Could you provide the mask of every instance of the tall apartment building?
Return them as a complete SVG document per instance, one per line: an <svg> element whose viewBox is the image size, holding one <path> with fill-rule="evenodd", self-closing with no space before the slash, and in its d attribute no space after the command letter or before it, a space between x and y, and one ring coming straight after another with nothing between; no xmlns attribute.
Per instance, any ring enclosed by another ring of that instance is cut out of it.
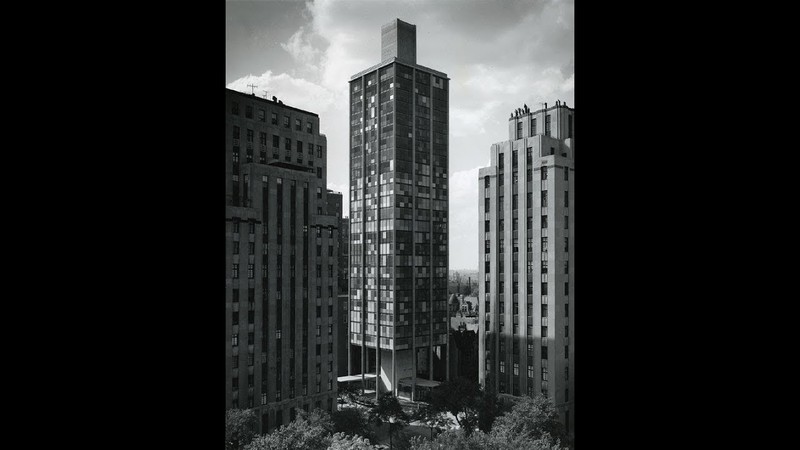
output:
<svg viewBox="0 0 800 450"><path fill-rule="evenodd" d="M350 323L349 374L376 379L376 395L389 390L403 397L423 398L429 389L448 378L447 354L448 194L448 77L444 73L416 64L416 26L394 19L382 27L382 61L350 78L350 234Z"/></svg>
<svg viewBox="0 0 800 450"><path fill-rule="evenodd" d="M274 97L272 101L226 89L225 97L226 117L225 157L226 197L226 286L225 290L226 322L226 408L254 408L261 418L259 432L267 432L293 419L298 409L322 408L332 412L336 407L337 387L335 381L337 366L334 345L338 314L335 302L337 291L339 217L331 204L335 196L326 189L326 137L319 133L319 118L317 114L286 105Z"/></svg>
<svg viewBox="0 0 800 450"><path fill-rule="evenodd" d="M479 197L481 241L480 246L480 268L485 275L480 287L479 378L482 384L493 386L499 394L522 395L543 394L553 399L569 432L574 421L574 295L574 137L574 110L557 101L555 106L532 111L526 106L514 112L508 122L509 140L491 145L491 166L479 170Z"/></svg>
<svg viewBox="0 0 800 450"><path fill-rule="evenodd" d="M349 270L349 217L344 217L340 219L339 235L339 245L338 266L339 270L338 277L338 303L339 313L336 340L338 367L337 377L348 375L348 350L349 344L348 339L349 331L349 280L348 276Z"/></svg>

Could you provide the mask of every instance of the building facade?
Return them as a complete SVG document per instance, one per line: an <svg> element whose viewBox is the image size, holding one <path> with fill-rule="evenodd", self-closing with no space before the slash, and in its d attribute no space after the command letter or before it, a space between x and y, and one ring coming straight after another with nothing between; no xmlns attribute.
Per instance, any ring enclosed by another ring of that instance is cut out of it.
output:
<svg viewBox="0 0 800 450"><path fill-rule="evenodd" d="M338 285L339 289L338 294L339 322L337 332L337 348L338 370L337 376L348 376L348 350L349 344L348 340L349 328L349 281L348 277L349 269L349 217L344 217L340 219L339 236L339 257L338 261L339 273Z"/></svg>
<svg viewBox="0 0 800 450"><path fill-rule="evenodd" d="M349 375L370 374L378 378L376 394L390 390L400 396L420 398L433 386L448 378L447 352L448 196L448 77L444 73L418 65L416 61L416 26L394 19L382 27L382 62L351 77L350 83L350 284Z"/></svg>
<svg viewBox="0 0 800 450"><path fill-rule="evenodd" d="M319 408L335 411L337 398L335 341L338 313L335 303L337 292L339 218L334 212L335 196L326 189L326 137L319 133L319 118L317 114L285 105L274 97L272 101L226 89L225 170L226 184L225 274L226 408L253 408L261 418L259 432L265 433L293 420L297 410Z"/></svg>
<svg viewBox="0 0 800 450"><path fill-rule="evenodd" d="M532 111L526 106L512 113L508 123L509 140L491 145L491 166L479 170L480 269L485 274L479 289L479 379L484 386L491 385L498 393L516 396L542 394L552 398L568 431L573 434L574 412L574 246L574 110L557 101L555 106Z"/></svg>

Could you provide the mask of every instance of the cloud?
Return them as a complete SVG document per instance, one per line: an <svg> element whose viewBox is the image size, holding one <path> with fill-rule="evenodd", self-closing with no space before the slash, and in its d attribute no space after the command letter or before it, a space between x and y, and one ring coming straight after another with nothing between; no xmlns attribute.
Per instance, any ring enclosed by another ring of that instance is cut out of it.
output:
<svg viewBox="0 0 800 450"><path fill-rule="evenodd" d="M238 79L230 83L226 87L237 91L249 93L252 89L246 85L252 84L257 86L255 90L257 95L261 95L264 89L268 91L268 97L276 96L286 104L298 108L318 113L323 110L327 110L334 106L334 95L327 89L317 84L301 78L296 78L284 73L275 75L269 70L263 74L256 76L252 74Z"/></svg>
<svg viewBox="0 0 800 450"><path fill-rule="evenodd" d="M328 186L349 198L349 112L348 83L351 76L381 61L380 34L382 25L395 18L417 25L417 64L447 73L450 78L450 241L450 261L459 261L458 267L476 267L478 242L478 199L477 168L488 166L490 144L508 140L508 114L525 103L532 106L561 99L574 107L574 0L506 0L501 3L483 0L389 1L316 0L304 3L303 22L295 24L282 36L277 58L265 60L264 75L244 77L229 84L234 89L250 92L246 84L256 84L282 99L287 104L318 113L320 117L320 131L328 136ZM269 62L290 55L296 68L277 75L270 71ZM275 2L265 2L263 7L275 9Z"/></svg>
<svg viewBox="0 0 800 450"><path fill-rule="evenodd" d="M306 69L318 70L316 62L321 52L321 50L311 45L310 40L310 36L305 33L305 27L300 27L289 39L286 43L280 43L281 47L285 50L292 56L294 60L304 65Z"/></svg>

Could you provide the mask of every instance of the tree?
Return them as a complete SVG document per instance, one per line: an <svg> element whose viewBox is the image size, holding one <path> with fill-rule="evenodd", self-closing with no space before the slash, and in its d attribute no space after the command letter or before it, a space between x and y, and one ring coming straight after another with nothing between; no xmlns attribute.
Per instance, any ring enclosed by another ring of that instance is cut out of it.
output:
<svg viewBox="0 0 800 450"><path fill-rule="evenodd" d="M416 420L429 426L431 432L430 436L433 440L433 432L434 428L439 429L445 428L451 424L450 420L446 415L445 411L432 405L428 405L426 404L413 414L412 419Z"/></svg>
<svg viewBox="0 0 800 450"><path fill-rule="evenodd" d="M460 427L468 434L472 432L478 421L478 409L479 405L478 400L480 393L480 387L475 381L460 377L453 380L442 382L432 393L432 405L436 408L449 412L454 416Z"/></svg>
<svg viewBox="0 0 800 450"><path fill-rule="evenodd" d="M499 441L508 441L520 437L524 438L530 441L537 441L541 445L549 447L555 445L560 448L561 443L567 443L568 439L555 407L549 398L538 395L534 397L523 397L513 406L509 412L497 418L490 432L493 439Z"/></svg>
<svg viewBox="0 0 800 450"><path fill-rule="evenodd" d="M493 383L487 383L486 388L483 389L478 400L478 428L485 433L488 433L491 429L496 417L501 410Z"/></svg>
<svg viewBox="0 0 800 450"><path fill-rule="evenodd" d="M468 434L463 430L449 430L440 434L434 439L429 440L419 436L412 437L410 449L415 450L443 450L447 449L460 450L478 450L491 449L488 438L485 434L478 430ZM521 450L525 447L514 449Z"/></svg>
<svg viewBox="0 0 800 450"><path fill-rule="evenodd" d="M348 436L343 433L335 433L332 437L328 450L377 450L374 446L370 444L370 440L357 435Z"/></svg>
<svg viewBox="0 0 800 450"><path fill-rule="evenodd" d="M547 434L535 440L525 436L508 436L507 440L477 430L469 435L461 430L450 430L438 435L435 439L429 440L420 436L415 437L411 439L410 449L415 450L538 450L563 450L558 444L554 444Z"/></svg>
<svg viewBox="0 0 800 450"><path fill-rule="evenodd" d="M226 433L225 437L226 445L226 450L237 450L242 448L250 442L255 435L255 431L258 425L258 419L255 411L248 409L244 410L238 409L230 409L226 411Z"/></svg>
<svg viewBox="0 0 800 450"><path fill-rule="evenodd" d="M392 436L406 426L409 419L408 415L404 412L397 398L390 392L386 392L379 397L377 404L370 412L370 419L380 427L384 423L389 423L390 450L392 447Z"/></svg>
<svg viewBox="0 0 800 450"><path fill-rule="evenodd" d="M331 442L331 434L333 430L333 423L329 415L324 410L316 409L309 414L301 410L296 419L287 425L282 426L277 430L269 434L257 437L243 450L286 450L290 449L307 450L326 450Z"/></svg>
<svg viewBox="0 0 800 450"><path fill-rule="evenodd" d="M359 435L369 439L374 440L374 435L369 425L369 419L363 409L356 407L345 407L333 413L331 417L334 425L334 432L340 432L346 435Z"/></svg>

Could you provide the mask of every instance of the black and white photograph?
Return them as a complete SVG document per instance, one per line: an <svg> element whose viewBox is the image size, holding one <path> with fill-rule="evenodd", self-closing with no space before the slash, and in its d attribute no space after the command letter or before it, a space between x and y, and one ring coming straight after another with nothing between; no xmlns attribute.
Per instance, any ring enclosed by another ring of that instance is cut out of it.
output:
<svg viewBox="0 0 800 450"><path fill-rule="evenodd" d="M582 256L580 231L576 241L575 2L568 0L384 0L226 1L224 14L225 358L226 450L305 449L500 449L575 450L575 371L576 253ZM215 172L222 178L222 157Z"/></svg>

